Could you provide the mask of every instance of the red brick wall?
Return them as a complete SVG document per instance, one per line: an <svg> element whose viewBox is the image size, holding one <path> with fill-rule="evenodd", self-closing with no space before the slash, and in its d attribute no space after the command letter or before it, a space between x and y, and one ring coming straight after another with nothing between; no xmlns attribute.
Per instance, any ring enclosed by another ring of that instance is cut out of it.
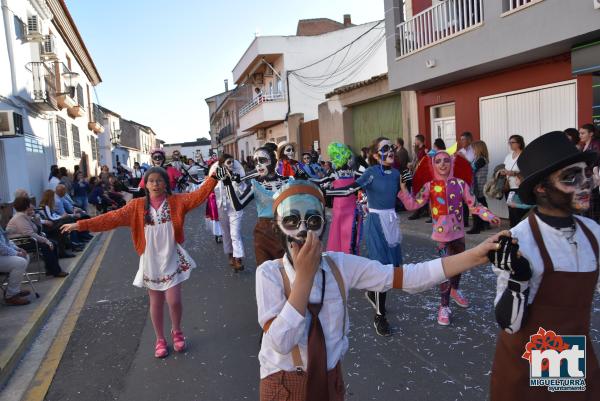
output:
<svg viewBox="0 0 600 401"><path fill-rule="evenodd" d="M458 137L464 131L471 131L476 139L480 137L479 98L496 94L514 91L573 79L575 78L571 73L570 54L566 54L527 65L520 66L486 75L479 78L432 90L417 92L417 99L419 122L419 131L424 134L429 144L431 135L430 110L431 106L447 103L454 102L456 115L456 132ZM592 121L592 75L577 76L578 125Z"/></svg>

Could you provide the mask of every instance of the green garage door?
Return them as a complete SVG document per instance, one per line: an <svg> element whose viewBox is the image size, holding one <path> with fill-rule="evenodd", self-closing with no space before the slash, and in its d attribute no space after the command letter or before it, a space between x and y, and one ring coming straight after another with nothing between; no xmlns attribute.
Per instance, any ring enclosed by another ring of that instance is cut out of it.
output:
<svg viewBox="0 0 600 401"><path fill-rule="evenodd" d="M354 150L358 152L361 147L369 146L374 139L381 136L387 137L393 141L397 138L402 136L401 103L401 99L400 95L396 95L356 106L352 108L352 113L354 140Z"/></svg>

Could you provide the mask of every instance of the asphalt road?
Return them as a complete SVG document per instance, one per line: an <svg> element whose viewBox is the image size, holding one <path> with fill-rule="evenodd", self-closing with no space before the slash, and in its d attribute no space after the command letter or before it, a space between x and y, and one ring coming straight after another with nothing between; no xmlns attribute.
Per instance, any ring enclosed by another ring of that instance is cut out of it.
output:
<svg viewBox="0 0 600 401"><path fill-rule="evenodd" d="M50 401L94 401L115 400L130 401L257 400L259 376L258 360L259 338L254 291L254 260L251 235L256 216L252 206L246 209L243 228L246 254L246 271L237 274L229 267L222 248L204 228L204 207L194 212L187 217L185 246L199 266L183 286L184 308L183 328L188 340L188 351L183 354L172 354L163 361L153 358L154 335L148 313L146 292L131 285L139 263L127 229L120 229L115 233L46 398ZM488 267L464 274L461 286L473 305L467 310L454 307L453 324L446 328L436 323L438 299L437 290L433 289L417 295L411 295L396 291L388 295L388 316L396 334L387 338L376 336L372 324L373 311L360 292L353 292L349 300L351 325L350 348L343 363L348 400L487 400L490 372L497 330L493 316L492 304L495 291L495 277ZM404 232L404 262L418 261L434 257L432 242ZM592 335L598 352L600 337L600 300L596 296Z"/></svg>

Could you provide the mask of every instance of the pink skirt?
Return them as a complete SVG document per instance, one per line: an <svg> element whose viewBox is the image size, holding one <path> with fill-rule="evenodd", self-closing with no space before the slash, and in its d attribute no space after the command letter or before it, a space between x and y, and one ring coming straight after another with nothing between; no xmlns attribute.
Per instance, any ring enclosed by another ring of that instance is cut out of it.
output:
<svg viewBox="0 0 600 401"><path fill-rule="evenodd" d="M353 230L353 224L356 205L356 194L343 197L335 197L333 201L332 218L327 245L327 251L340 252L351 254L351 241ZM356 181L352 178L344 178L333 181L333 189L351 185Z"/></svg>
<svg viewBox="0 0 600 401"><path fill-rule="evenodd" d="M214 192L211 192L208 199L206 203L205 220L207 229L215 236L221 236L222 232L219 220L217 203L216 202L216 197Z"/></svg>

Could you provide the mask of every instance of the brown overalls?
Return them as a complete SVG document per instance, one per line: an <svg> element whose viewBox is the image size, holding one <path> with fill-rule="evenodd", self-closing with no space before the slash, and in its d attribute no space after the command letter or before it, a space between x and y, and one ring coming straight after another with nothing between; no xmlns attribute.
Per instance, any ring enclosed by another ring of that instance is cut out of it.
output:
<svg viewBox="0 0 600 401"><path fill-rule="evenodd" d="M564 400L573 401L578 400L595 401L600 400L600 370L590 338L589 332L592 300L599 274L597 260L595 272L572 272L554 271L554 266L544 243L537 220L532 212L528 220L544 263L544 272L540 286L533 302L529 307L527 320L517 333L511 334L501 330L497 343L491 378L491 401L533 401ZM529 341L531 336L538 332L539 327L553 331L559 335L586 335L586 392L551 392L545 387L530 387L529 382L530 375L529 362L521 357L525 351L525 346ZM584 233L591 245L595 255L599 256L599 247L596 238L586 226L576 219L577 223Z"/></svg>

